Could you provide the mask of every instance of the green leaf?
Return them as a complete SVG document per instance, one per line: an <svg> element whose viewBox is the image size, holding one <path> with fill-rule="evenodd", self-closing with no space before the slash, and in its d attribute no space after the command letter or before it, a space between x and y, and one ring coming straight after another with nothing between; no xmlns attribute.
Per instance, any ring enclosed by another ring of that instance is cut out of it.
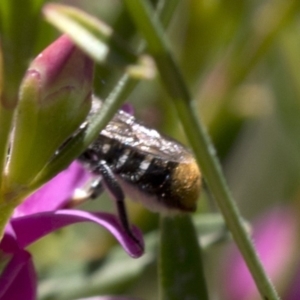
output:
<svg viewBox="0 0 300 300"><path fill-rule="evenodd" d="M26 69L28 61L31 57L37 36L40 19L40 8L44 1L45 0L26 0L22 1L14 0L0 0L0 21L1 43L3 48L5 79L4 84L5 100L9 103L11 107L16 105L18 88L22 77Z"/></svg>
<svg viewBox="0 0 300 300"><path fill-rule="evenodd" d="M190 218L187 214L183 216L169 217L162 217L161 220L160 255L159 270L160 280L160 300L166 300L199 299L204 300L208 299L208 295L203 271L202 256L195 230Z"/></svg>
<svg viewBox="0 0 300 300"><path fill-rule="evenodd" d="M47 4L43 10L46 20L56 27L56 28L69 35L77 45L97 62L103 64L103 63L124 68L128 67L129 64L136 64L138 57L128 46L124 40L113 31L113 29L103 22L84 12L76 8L57 4Z"/></svg>

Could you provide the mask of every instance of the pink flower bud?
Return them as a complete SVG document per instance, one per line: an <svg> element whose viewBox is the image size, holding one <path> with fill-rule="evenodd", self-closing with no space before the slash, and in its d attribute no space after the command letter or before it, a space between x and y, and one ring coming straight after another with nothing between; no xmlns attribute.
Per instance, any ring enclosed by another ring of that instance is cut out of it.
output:
<svg viewBox="0 0 300 300"><path fill-rule="evenodd" d="M9 163L7 170L7 178L9 186L15 186L28 184L38 173L49 160L62 143L76 130L86 117L90 109L93 77L93 61L88 57L64 34L48 47L34 59L24 77L20 90L20 97L16 116Z"/></svg>
<svg viewBox="0 0 300 300"><path fill-rule="evenodd" d="M40 101L44 102L47 101L47 97L60 91L60 89L69 89L86 95L84 99L90 96L91 92L91 86L93 78L93 61L88 57L78 48L75 45L66 35L63 35L37 56L31 64L25 76L24 83L26 83L27 76L31 76L31 74L36 73L39 77L39 84L41 96Z"/></svg>

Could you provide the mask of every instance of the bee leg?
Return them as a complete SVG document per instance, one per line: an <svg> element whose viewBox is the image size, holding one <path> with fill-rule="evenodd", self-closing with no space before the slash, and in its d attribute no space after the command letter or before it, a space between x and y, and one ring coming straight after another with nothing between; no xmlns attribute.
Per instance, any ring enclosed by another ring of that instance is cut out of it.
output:
<svg viewBox="0 0 300 300"><path fill-rule="evenodd" d="M87 149L77 158L81 163L86 164L90 164L91 162L96 164L99 160L97 153L92 149Z"/></svg>
<svg viewBox="0 0 300 300"><path fill-rule="evenodd" d="M125 203L125 197L123 191L120 186L116 179L114 174L111 169L107 164L105 161L101 160L97 165L97 166L93 171L101 176L105 187L110 194L116 202L118 214L121 223L123 227L126 232L136 243L140 244L139 242L132 232L128 220L126 208Z"/></svg>
<svg viewBox="0 0 300 300"><path fill-rule="evenodd" d="M86 202L89 200L93 200L97 198L103 193L104 189L101 176L93 181L92 182L87 189L76 189L73 195L64 207L65 208L73 208Z"/></svg>
<svg viewBox="0 0 300 300"><path fill-rule="evenodd" d="M89 188L90 192L89 193L91 199L95 199L103 193L104 189L103 182L102 183L102 178L96 178L91 184Z"/></svg>

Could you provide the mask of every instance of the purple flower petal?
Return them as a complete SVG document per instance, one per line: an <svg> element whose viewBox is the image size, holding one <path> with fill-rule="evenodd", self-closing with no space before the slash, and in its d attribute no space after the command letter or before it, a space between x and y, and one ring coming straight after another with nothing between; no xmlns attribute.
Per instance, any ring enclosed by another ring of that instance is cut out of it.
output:
<svg viewBox="0 0 300 300"><path fill-rule="evenodd" d="M134 115L134 109L132 105L128 103L124 103L121 108L123 111L131 115Z"/></svg>
<svg viewBox="0 0 300 300"><path fill-rule="evenodd" d="M121 226L117 217L111 214L105 213L94 213L83 211L69 209L67 210L61 210L49 212L45 212L27 216L20 217L12 220L12 225L16 233L18 242L23 249L31 243L48 234L56 230L69 225L80 222L93 222L104 227L111 232L129 255L135 258L141 256L143 253L143 242L142 236L139 230L135 227L132 228L134 235L138 239L139 244L126 234Z"/></svg>
<svg viewBox="0 0 300 300"><path fill-rule="evenodd" d="M2 300L12 300L10 299L19 300L36 300L37 282L36 274L34 266L32 261L31 258L23 265L23 267L14 279L13 283L7 290L5 294L1 299Z"/></svg>
<svg viewBox="0 0 300 300"><path fill-rule="evenodd" d="M15 253L19 251L20 249L16 239L17 238L13 228L12 229L11 223L6 224L5 233L1 241L0 246L1 251L5 253Z"/></svg>
<svg viewBox="0 0 300 300"><path fill-rule="evenodd" d="M60 173L50 181L33 194L27 198L24 202L17 207L14 213L13 217L22 216L37 213L44 211L49 211L57 209L64 206L65 203L71 198L73 194L75 189L82 186L86 182L90 176L88 172L77 162L73 162L68 168Z"/></svg>
<svg viewBox="0 0 300 300"><path fill-rule="evenodd" d="M31 300L36 300L36 275L32 261L31 256L26 250L21 250L14 254L9 262L3 271L0 278L0 299L3 300L24 300L22 299Z"/></svg>

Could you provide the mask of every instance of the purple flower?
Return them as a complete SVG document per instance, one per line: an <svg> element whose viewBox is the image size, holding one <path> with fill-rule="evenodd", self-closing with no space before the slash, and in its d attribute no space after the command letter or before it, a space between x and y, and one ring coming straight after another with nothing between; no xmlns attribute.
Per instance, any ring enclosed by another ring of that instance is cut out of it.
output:
<svg viewBox="0 0 300 300"><path fill-rule="evenodd" d="M294 254L297 232L297 225L295 213L290 208L284 207L277 207L266 213L255 222L253 229L253 240L263 265L267 273L276 285L278 290L283 287L279 284L283 283ZM224 299L233 300L249 300L260 299L257 289L253 280L244 261L236 247L229 249L229 252L225 259L226 263L222 275L225 296L223 295Z"/></svg>
<svg viewBox="0 0 300 300"><path fill-rule="evenodd" d="M15 300L21 299L32 300L36 299L36 287L37 283L35 270L30 253L25 250L26 247L40 238L56 230L69 225L80 222L93 222L104 227L111 232L129 255L133 257L138 257L143 254L143 249L126 234L121 226L117 217L111 214L99 212L91 212L72 209L63 209L73 194L75 189L81 186L88 179L89 175L80 164L73 162L67 170L63 171L35 193L29 197L20 205L16 209L14 214L6 228L3 239L0 244L0 251L1 262L6 264L4 269L0 278L0 300L16 299ZM140 231L134 227L133 230L134 235L139 239L141 245L143 244Z"/></svg>

